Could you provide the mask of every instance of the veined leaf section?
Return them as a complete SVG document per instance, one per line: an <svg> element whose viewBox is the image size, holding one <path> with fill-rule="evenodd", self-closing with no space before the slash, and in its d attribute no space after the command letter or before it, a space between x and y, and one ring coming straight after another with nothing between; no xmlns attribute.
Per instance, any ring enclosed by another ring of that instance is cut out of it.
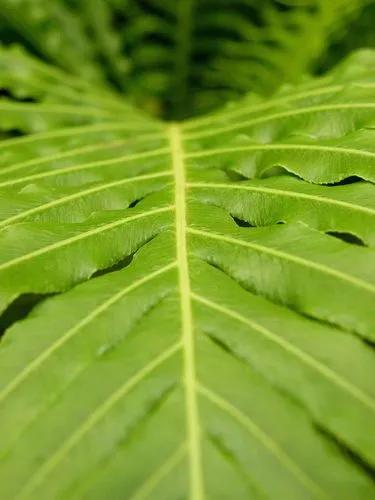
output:
<svg viewBox="0 0 375 500"><path fill-rule="evenodd" d="M200 428L197 402L195 346L195 336L192 312L190 284L187 241L186 175L185 171L184 154L180 129L178 125L172 125L169 130L175 185L176 240L176 249L179 274L179 285L181 304L181 314L182 336L184 351L184 379L186 395L186 406L188 439L190 463L190 498L200 500L204 499L200 432Z"/></svg>
<svg viewBox="0 0 375 500"><path fill-rule="evenodd" d="M41 123L48 131L4 141L0 203L0 297L3 308L20 295L60 293L38 306L24 321L17 322L5 333L0 350L0 426L1 442L0 496L6 498L107 497L147 498L283 498L371 498L374 489L365 471L335 446L338 441L370 468L375 459L375 441L368 431L374 418L374 357L365 339L373 341L372 305L375 287L372 265L375 241L373 185L363 180L336 186L322 186L351 176L374 179L371 123L374 106L370 101L371 85L366 84L364 99L359 100L359 83L349 86L339 78L326 87L308 85L253 106L239 104L230 110L183 124L164 125L147 120L124 123L113 114L114 107L74 106L56 102L49 104L4 104L6 125L34 131ZM334 232L358 236L362 246L329 235ZM122 269L113 269L125 256L131 262ZM92 274L107 268L112 271L98 278Z"/></svg>

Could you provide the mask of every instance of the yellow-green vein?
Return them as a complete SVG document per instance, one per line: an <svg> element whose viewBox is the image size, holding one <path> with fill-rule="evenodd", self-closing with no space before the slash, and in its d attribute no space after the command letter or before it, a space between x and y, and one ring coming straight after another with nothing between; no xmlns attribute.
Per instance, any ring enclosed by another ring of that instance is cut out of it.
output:
<svg viewBox="0 0 375 500"><path fill-rule="evenodd" d="M194 152L186 154L186 158L202 158L217 155L223 155L231 153L239 153L248 151L287 150L317 151L351 155L356 155L375 159L375 153L358 149L352 148L308 144L294 144L290 143L286 144L273 143L271 144L260 144L238 147L220 148L202 151Z"/></svg>
<svg viewBox="0 0 375 500"><path fill-rule="evenodd" d="M102 160L81 164L71 166L52 170L6 181L0 183L0 188L7 186L16 185L21 183L54 176L67 174L73 172L81 171L96 168L104 167L110 165L121 165L126 162L138 160L160 156L169 152L169 148L161 148L156 150L141 152L141 153L126 155L111 159L106 160Z"/></svg>
<svg viewBox="0 0 375 500"><path fill-rule="evenodd" d="M340 104L329 104L298 108L288 111L281 112L259 117L254 119L221 127L211 129L201 132L186 134L185 137L186 140L201 139L207 137L214 136L219 134L233 131L279 119L297 116L303 114L332 111L359 109L371 109L375 108L375 103L344 103Z"/></svg>
<svg viewBox="0 0 375 500"><path fill-rule="evenodd" d="M284 338L283 338L272 331L253 320L247 318L241 314L227 307L212 301L200 295L193 293L192 298L196 301L222 314L230 317L242 323L256 331L291 354L302 362L351 395L355 399L367 407L375 413L375 404L374 400L360 389L331 369L309 354L303 351Z"/></svg>
<svg viewBox="0 0 375 500"><path fill-rule="evenodd" d="M274 455L282 465L288 469L306 488L321 498L328 498L325 492L313 481L299 467L284 451L277 443L266 434L264 432L251 418L233 405L210 389L200 384L198 388L199 393L213 403L217 407L229 415L238 422L246 429Z"/></svg>
<svg viewBox="0 0 375 500"><path fill-rule="evenodd" d="M151 132L158 129L155 127L139 127L129 126L129 124L120 122L107 122L103 123L66 127L56 130L45 132L32 133L24 136L6 139L0 142L0 148L18 146L21 144L35 142L41 140L62 137L70 137L74 136L74 138L81 135L99 132L114 131L123 131L140 132L147 131Z"/></svg>
<svg viewBox="0 0 375 500"><path fill-rule="evenodd" d="M43 247L0 264L0 271L4 270L47 253L69 245L86 238L93 236L135 220L165 212L170 211L174 208L171 204L170 206L154 209L132 216L128 216L115 221L92 229L78 234L74 236Z"/></svg>
<svg viewBox="0 0 375 500"><path fill-rule="evenodd" d="M146 499L159 483L172 472L173 469L181 462L184 457L186 453L186 443L183 443L154 473L150 475L147 479L137 490L130 498L130 500L141 500Z"/></svg>
<svg viewBox="0 0 375 500"><path fill-rule="evenodd" d="M337 92L345 88L343 85L333 85L325 87L321 87L317 89L308 90L298 93L291 94L286 96L268 100L265 102L248 105L244 102L244 105L237 109L224 111L207 117L201 117L189 120L183 127L184 130L191 130L198 127L213 124L221 120L227 120L248 114L252 114L271 108L276 105L292 101L296 101L310 97L314 97L326 94Z"/></svg>
<svg viewBox="0 0 375 500"><path fill-rule="evenodd" d="M78 191L70 195L67 195L30 209L24 211L13 216L7 218L0 222L0 228L21 219L31 215L45 211L51 208L62 205L71 201L77 199L97 193L104 190L136 182L145 181L155 179L162 177L171 176L172 172L168 171L165 171L153 174L147 174L118 180L100 184L84 190Z"/></svg>
<svg viewBox="0 0 375 500"><path fill-rule="evenodd" d="M60 348L86 326L117 302L129 293L155 278L163 274L176 266L176 262L173 262L137 280L130 285L113 295L94 309L86 316L59 337L59 338L40 353L30 363L26 365L18 375L14 376L12 380L0 393L0 402L3 404L4 399L29 377L31 373L41 366L54 352Z"/></svg>
<svg viewBox="0 0 375 500"><path fill-rule="evenodd" d="M168 348L138 371L99 405L63 443L38 469L31 477L22 488L20 492L16 495L16 499L20 499L27 498L38 486L56 467L61 461L100 420L109 412L111 408L137 385L148 375L158 367L174 355L177 351L181 349L181 343L179 342Z"/></svg>
<svg viewBox="0 0 375 500"><path fill-rule="evenodd" d="M259 186L245 185L243 183L237 184L209 183L201 182L188 183L188 187L204 188L211 189L209 188L242 190L246 191L263 193L300 199L306 199L316 201L320 203L325 203L340 206L354 210L362 211L372 215L375 214L375 210L371 208L356 204L332 198L295 191Z"/></svg>
<svg viewBox="0 0 375 500"><path fill-rule="evenodd" d="M375 293L375 286L361 279L320 263L305 259L296 255L290 254L278 249L267 247L258 243L250 242L232 237L197 229L188 228L188 232L208 238L216 239L221 241L250 248L260 252L272 255L281 259L288 260L304 266L305 267L314 269L337 278L348 282L360 288L366 289L368 291Z"/></svg>
<svg viewBox="0 0 375 500"><path fill-rule="evenodd" d="M64 150L65 151L50 155L34 158L21 162L6 166L0 168L0 175L8 174L9 172L13 172L17 170L35 165L42 165L45 163L67 158L81 154L94 152L113 148L128 144L134 145L144 141L156 139L161 137L163 133L146 133L136 137L134 140L127 137L106 142L91 144L72 149Z"/></svg>
<svg viewBox="0 0 375 500"><path fill-rule="evenodd" d="M179 287L181 310L182 338L184 357L184 375L188 441L190 472L190 500L203 500L204 496L199 417L197 404L196 387L195 344L194 329L191 304L187 246L186 182L185 175L184 155L179 125L171 125L169 130L175 185L176 240L177 259L179 272Z"/></svg>

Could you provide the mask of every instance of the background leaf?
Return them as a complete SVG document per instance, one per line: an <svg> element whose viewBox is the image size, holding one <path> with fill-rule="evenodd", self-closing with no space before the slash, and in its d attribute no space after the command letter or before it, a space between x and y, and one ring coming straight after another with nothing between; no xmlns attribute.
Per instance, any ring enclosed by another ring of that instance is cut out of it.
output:
<svg viewBox="0 0 375 500"><path fill-rule="evenodd" d="M344 48L343 34L350 28L350 39L360 38L361 42L354 42L356 47L373 46L371 39L364 38L363 22L356 20L362 15L371 19L371 0L235 0L174 1L170 0L93 0L88 1L50 0L47 7L42 0L1 0L0 28L3 32L3 41L18 41L20 36L29 47L74 74L100 82L106 80L126 94L139 106L157 115L173 119L179 119L209 110L252 90L263 95L270 95L283 83L301 81L306 71L322 68L329 69L339 58L334 56L337 45Z"/></svg>

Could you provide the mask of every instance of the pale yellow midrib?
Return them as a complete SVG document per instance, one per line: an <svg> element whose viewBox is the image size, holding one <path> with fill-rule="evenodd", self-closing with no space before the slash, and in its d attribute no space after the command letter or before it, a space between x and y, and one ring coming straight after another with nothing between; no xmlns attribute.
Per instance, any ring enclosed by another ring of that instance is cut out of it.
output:
<svg viewBox="0 0 375 500"><path fill-rule="evenodd" d="M195 362L194 328L192 315L191 296L186 235L187 235L186 210L186 186L184 156L180 129L176 123L169 127L169 135L171 147L173 168L175 183L176 242L177 262L179 274L179 285L182 321L182 338L184 358L184 372L188 454L190 467L190 488L189 499L194 500L203 500L204 496L202 472L202 464L198 408L197 403L197 386Z"/></svg>

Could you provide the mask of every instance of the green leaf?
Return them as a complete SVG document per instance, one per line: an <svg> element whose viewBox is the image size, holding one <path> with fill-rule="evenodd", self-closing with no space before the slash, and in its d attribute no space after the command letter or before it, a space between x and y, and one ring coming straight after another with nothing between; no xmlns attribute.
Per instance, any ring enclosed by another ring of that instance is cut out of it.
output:
<svg viewBox="0 0 375 500"><path fill-rule="evenodd" d="M1 82L10 97L0 102L2 128L9 137L0 143L0 306L6 318L22 299L39 299L39 304L5 331L0 347L0 498L34 499L131 498L179 499L318 498L369 499L375 494L370 474L375 461L375 443L371 428L374 417L374 314L375 273L374 132L374 53L367 51L355 54L325 77L282 89L270 101L251 96L212 115L180 123L167 124L146 117L115 95L44 65L16 50L0 53Z"/></svg>
<svg viewBox="0 0 375 500"><path fill-rule="evenodd" d="M15 31L22 40L30 45L39 53L45 55L48 59L57 63L63 68L95 80L100 81L102 77L100 67L95 59L93 48L80 19L68 5L66 1L52 0L45 2L41 0L1 0L0 29L5 30ZM2 40L7 40L6 35Z"/></svg>
<svg viewBox="0 0 375 500"><path fill-rule="evenodd" d="M299 81L302 75L313 66L320 54L324 53L337 32L344 27L348 27L354 16L364 8L367 0L336 0L328 2L324 0L264 0L260 2L215 0L200 2L189 0L178 2L151 0L147 2L109 0L113 7L113 20L120 19L129 26L123 36L123 51L133 61L122 88L144 107L147 95L161 103L163 115L179 119L214 108L251 90L266 95L275 91L282 83Z"/></svg>
<svg viewBox="0 0 375 500"><path fill-rule="evenodd" d="M358 33L353 28L353 21L364 9L370 0L264 0L260 2L244 0L206 0L202 2L191 0L144 0L92 0L88 1L66 0L36 0L3 0L1 4L0 29L11 32L3 40L25 41L38 53L74 74L86 79L100 81L106 80L120 88L140 106L156 114L176 119L207 111L252 90L266 96L275 91L283 82L298 82L305 72L315 67L317 58L328 51L342 30Z"/></svg>
<svg viewBox="0 0 375 500"><path fill-rule="evenodd" d="M324 55L318 62L318 68L320 72L325 71L330 68L350 52L361 47L375 47L375 35L371 25L375 15L375 4L372 0L368 1L366 0L361 9L357 9L351 21L350 30L341 28L337 32L332 43Z"/></svg>

